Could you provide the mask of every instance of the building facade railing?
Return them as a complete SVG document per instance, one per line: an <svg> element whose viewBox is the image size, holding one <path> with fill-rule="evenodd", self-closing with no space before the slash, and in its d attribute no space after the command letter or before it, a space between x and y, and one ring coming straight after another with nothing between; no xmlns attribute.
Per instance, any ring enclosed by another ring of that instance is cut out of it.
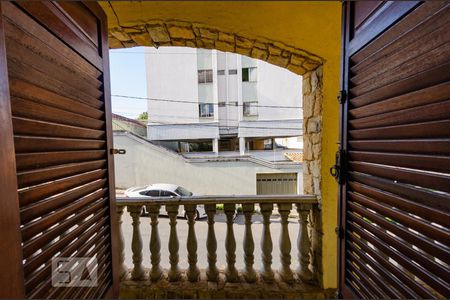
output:
<svg viewBox="0 0 450 300"><path fill-rule="evenodd" d="M200 271L197 265L197 240L196 225L197 205L204 205L207 217L206 247L207 253L207 267L205 271L208 282L218 282L220 272L225 273L225 281L231 283L242 282L253 283L258 280L268 283L278 280L290 284L297 282L311 282L316 276L312 273L315 269L310 266L311 260L309 255L313 252L308 228L311 224L309 218L312 211L318 204L316 197L308 195L287 195L265 196L199 196L171 198L153 198L149 199L135 198L117 198L117 219L122 228L122 217L126 207L132 219L132 256L133 266L130 271L125 265L125 243L121 227L119 231L120 263L122 277L129 272L128 280L137 281L148 280L155 283L163 278L170 282L176 282L181 280L182 276L189 282L198 282L200 278ZM223 204L223 208L226 219L226 234L225 238L226 266L225 270L219 270L217 266L217 243L214 218L217 211L216 204ZM243 216L245 220L244 226L243 248L245 268L239 272L236 266L236 240L233 227L237 205L241 205ZM179 266L179 253L180 243L177 232L177 219L180 204L184 206L188 227L186 245L188 264L188 269L181 270ZM170 268L164 272L161 266L161 247L158 220L163 205L169 218L168 239L168 252ZM271 234L270 218L273 213L275 204L280 218L280 234L279 238L280 258L280 267L275 271L272 267L273 238ZM149 215L151 228L149 245L151 266L143 266L143 246L142 235L140 231L140 220L144 205ZM261 254L261 266L254 266L255 258L254 254L255 246L252 228L252 216L255 212L255 206L258 206L262 219ZM298 213L299 230L295 243L289 235L289 214L294 207ZM291 252L293 243L298 249L298 258L299 266L297 270L291 270Z"/></svg>

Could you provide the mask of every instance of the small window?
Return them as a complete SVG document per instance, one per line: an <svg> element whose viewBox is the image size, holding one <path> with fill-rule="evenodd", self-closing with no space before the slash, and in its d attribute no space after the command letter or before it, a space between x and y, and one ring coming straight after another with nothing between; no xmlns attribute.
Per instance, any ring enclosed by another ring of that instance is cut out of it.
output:
<svg viewBox="0 0 450 300"><path fill-rule="evenodd" d="M225 107L226 106L226 102L219 102L218 105L220 107Z"/></svg>
<svg viewBox="0 0 450 300"><path fill-rule="evenodd" d="M253 116L257 116L258 114L258 108L257 103L259 103L255 101L253 102L244 102L243 105L243 116L248 117Z"/></svg>
<svg viewBox="0 0 450 300"><path fill-rule="evenodd" d="M242 81L245 82L256 82L257 80L257 69L256 67L253 67L249 68L242 68Z"/></svg>
<svg viewBox="0 0 450 300"><path fill-rule="evenodd" d="M198 70L198 83L212 83L213 81L213 72L210 68L209 70Z"/></svg>
<svg viewBox="0 0 450 300"><path fill-rule="evenodd" d="M225 70L218 70L217 73L219 75L225 75Z"/></svg>
<svg viewBox="0 0 450 300"><path fill-rule="evenodd" d="M214 116L214 104L210 103L200 103L199 106L199 117L202 118L209 118Z"/></svg>
<svg viewBox="0 0 450 300"><path fill-rule="evenodd" d="M158 190L149 190L148 192L147 190L146 196L155 197L159 197L160 193L160 191Z"/></svg>
<svg viewBox="0 0 450 300"><path fill-rule="evenodd" d="M230 69L228 72L229 75L236 75L237 73L237 69Z"/></svg>
<svg viewBox="0 0 450 300"><path fill-rule="evenodd" d="M180 186L174 191L178 194L182 196L192 196L193 194L193 193Z"/></svg>
<svg viewBox="0 0 450 300"><path fill-rule="evenodd" d="M175 196L177 195L169 191L162 190L160 194L161 197L168 197Z"/></svg>

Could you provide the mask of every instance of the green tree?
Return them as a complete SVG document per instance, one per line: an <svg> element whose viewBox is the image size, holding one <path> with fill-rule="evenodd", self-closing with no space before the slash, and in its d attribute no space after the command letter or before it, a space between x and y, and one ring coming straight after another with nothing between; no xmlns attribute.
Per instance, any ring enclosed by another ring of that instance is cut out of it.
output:
<svg viewBox="0 0 450 300"><path fill-rule="evenodd" d="M148 120L148 112L144 112L142 113L138 116L137 120L146 120L144 121Z"/></svg>

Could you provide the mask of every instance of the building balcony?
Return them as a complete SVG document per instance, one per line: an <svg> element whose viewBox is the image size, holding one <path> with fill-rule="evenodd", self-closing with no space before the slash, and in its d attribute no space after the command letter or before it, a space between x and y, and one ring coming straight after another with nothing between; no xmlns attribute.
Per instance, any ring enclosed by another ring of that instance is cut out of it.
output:
<svg viewBox="0 0 450 300"><path fill-rule="evenodd" d="M300 136L303 135L303 119L289 119L281 120L245 120L240 122L239 125L238 136L247 138L248 137L268 137L275 138Z"/></svg>
<svg viewBox="0 0 450 300"><path fill-rule="evenodd" d="M299 153L299 150L293 149L277 149L275 150L247 150L244 155L237 151L225 151L217 153L211 152L197 152L183 153L182 156L185 160L187 162L194 164L209 162L231 162L239 161L248 162L275 169L296 170L302 170L302 162L294 161L287 158L285 155Z"/></svg>
<svg viewBox="0 0 450 300"><path fill-rule="evenodd" d="M148 124L148 139L156 141L177 141L184 140L207 139L218 139L220 135L219 134L219 122L201 122L199 123L173 124Z"/></svg>
<svg viewBox="0 0 450 300"><path fill-rule="evenodd" d="M203 120L202 122L178 124L166 124L148 123L148 139L155 141L177 141L203 139L217 139L225 137L263 138L276 138L300 136L303 135L303 119L282 119L280 120L242 120L232 125L225 125L212 120Z"/></svg>
<svg viewBox="0 0 450 300"><path fill-rule="evenodd" d="M121 282L119 295L123 298L160 298L165 299L180 298L234 298L284 298L288 299L305 298L329 298L334 291L320 289L319 267L321 236L315 227L314 216L318 214L318 203L315 196L301 195L288 196L202 196L171 198L117 198L117 216L120 226L119 235ZM205 208L206 220L196 220L199 207ZM184 207L186 220L178 219L180 206ZM149 218L141 216L144 207L149 214ZM132 249L126 260L125 249ZM132 268L125 263L129 258L132 263ZM223 205L223 213L218 210L218 205ZM124 233L127 229L131 234L124 237ZM236 217L237 207L242 212ZM150 250L145 256L144 247ZM147 224L147 231L140 230ZM254 244L260 240L260 247ZM163 266L162 262L168 262L167 266ZM163 213L169 217L159 216Z"/></svg>

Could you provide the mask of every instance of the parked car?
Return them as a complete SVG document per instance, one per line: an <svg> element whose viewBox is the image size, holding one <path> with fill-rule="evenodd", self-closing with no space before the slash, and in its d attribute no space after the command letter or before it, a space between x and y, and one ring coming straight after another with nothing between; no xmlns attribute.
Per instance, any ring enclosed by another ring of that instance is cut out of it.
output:
<svg viewBox="0 0 450 300"><path fill-rule="evenodd" d="M180 186L172 184L167 184L159 183L141 187L135 187L127 189L124 194L127 197L134 197L139 198L148 199L156 197L163 197L172 198L176 201L175 197L184 196L193 196L193 193ZM198 219L206 217L206 212L203 205L197 205L196 212L196 219ZM186 213L183 204L179 206L178 216L186 218ZM160 215L167 215L167 211L163 205L160 210ZM146 207L144 205L143 210L143 216L148 214Z"/></svg>

